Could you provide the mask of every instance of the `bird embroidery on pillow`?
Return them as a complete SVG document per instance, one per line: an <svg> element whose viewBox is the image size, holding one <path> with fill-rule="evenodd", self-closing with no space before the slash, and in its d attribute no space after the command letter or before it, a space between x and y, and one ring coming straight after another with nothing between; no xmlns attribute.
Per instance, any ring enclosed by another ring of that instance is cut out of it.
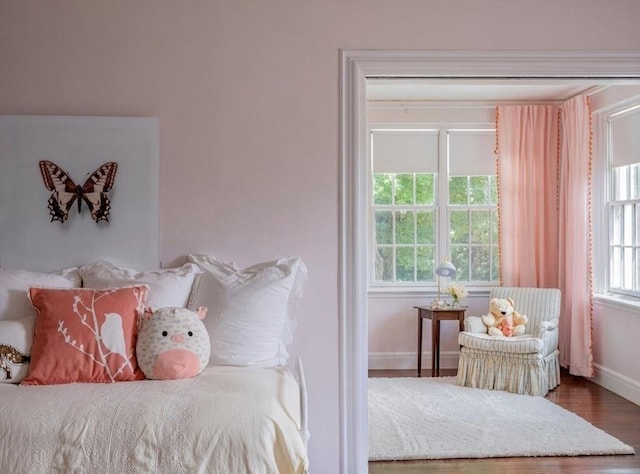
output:
<svg viewBox="0 0 640 474"><path fill-rule="evenodd" d="M109 350L109 354L105 354L105 356L114 353L120 355L125 361L127 365L133 373L134 369L129 359L129 355L127 354L127 350L121 314L115 313L105 313L105 319L100 328L100 336L105 347Z"/></svg>
<svg viewBox="0 0 640 474"><path fill-rule="evenodd" d="M135 359L135 334L126 328L127 321L137 321L137 315L142 314L148 288L129 287L131 288L115 288L98 290L92 289L83 289L73 296L73 303L68 318L61 319L58 323L58 332L63 338L65 343L83 354L100 367L104 369L106 377L112 382L131 376L143 377ZM132 311L130 307L118 299L126 296L135 298L139 308L133 312L136 316L128 315L123 311Z"/></svg>

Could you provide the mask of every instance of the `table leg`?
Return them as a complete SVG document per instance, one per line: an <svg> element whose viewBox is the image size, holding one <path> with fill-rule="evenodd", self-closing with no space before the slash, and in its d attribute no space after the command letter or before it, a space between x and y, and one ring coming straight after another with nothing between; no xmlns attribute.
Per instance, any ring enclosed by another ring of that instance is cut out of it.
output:
<svg viewBox="0 0 640 474"><path fill-rule="evenodd" d="M423 319L421 315L421 310L418 310L418 339L417 362L417 377L421 377L422 353L422 343L423 323Z"/></svg>
<svg viewBox="0 0 640 474"><path fill-rule="evenodd" d="M436 372L438 365L438 356L437 358L439 343L439 326L437 316L433 313L432 320L432 371L431 376L433 377L437 376Z"/></svg>
<svg viewBox="0 0 640 474"><path fill-rule="evenodd" d="M436 349L436 376L439 377L440 375L440 340L441 326L441 322L439 319L437 322L437 328Z"/></svg>

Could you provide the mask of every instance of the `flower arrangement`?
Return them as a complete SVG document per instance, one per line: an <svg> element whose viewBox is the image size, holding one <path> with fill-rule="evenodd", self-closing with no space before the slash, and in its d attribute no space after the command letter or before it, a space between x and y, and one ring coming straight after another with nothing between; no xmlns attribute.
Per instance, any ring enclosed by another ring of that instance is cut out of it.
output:
<svg viewBox="0 0 640 474"><path fill-rule="evenodd" d="M468 296L468 292L464 286L460 283L452 282L447 286L446 291L451 297L453 301L453 305L457 305L461 299Z"/></svg>

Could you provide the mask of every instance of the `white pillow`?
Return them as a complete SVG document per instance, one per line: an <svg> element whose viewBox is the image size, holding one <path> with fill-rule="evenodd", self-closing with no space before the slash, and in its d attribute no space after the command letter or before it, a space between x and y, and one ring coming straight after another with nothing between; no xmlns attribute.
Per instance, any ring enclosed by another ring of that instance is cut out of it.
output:
<svg viewBox="0 0 640 474"><path fill-rule="evenodd" d="M18 319L12 320L0 320L0 357L3 361L0 365L0 383L19 383L25 378L28 373L34 329L35 318L35 314Z"/></svg>
<svg viewBox="0 0 640 474"><path fill-rule="evenodd" d="M201 306L208 307L208 312L204 322L211 340L210 364L267 367L286 365L288 357L286 346L291 343L298 303L302 295L302 288L306 278L307 268L299 257L290 257L254 265L245 269L239 269L232 264L220 262L211 255L188 255L188 261L196 263L203 272L195 287L190 309L194 310Z"/></svg>
<svg viewBox="0 0 640 474"><path fill-rule="evenodd" d="M15 319L23 318L28 315L35 315L35 311L30 302L28 296L28 288L32 286L37 286L66 288L81 287L81 280L78 268L72 267L55 272L49 273L36 272L23 270L0 269L0 320Z"/></svg>
<svg viewBox="0 0 640 474"><path fill-rule="evenodd" d="M130 269L120 268L106 261L99 261L92 264L79 267L84 287L98 289L145 284L149 286L148 305L155 309L166 307L187 307L194 282L200 271L196 265L188 263L180 267L142 272Z"/></svg>

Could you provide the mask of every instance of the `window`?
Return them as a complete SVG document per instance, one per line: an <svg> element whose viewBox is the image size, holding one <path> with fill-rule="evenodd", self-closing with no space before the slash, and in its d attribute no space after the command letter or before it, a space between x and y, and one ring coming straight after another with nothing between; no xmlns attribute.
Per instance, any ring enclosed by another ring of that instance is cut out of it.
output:
<svg viewBox="0 0 640 474"><path fill-rule="evenodd" d="M495 176L453 176L449 178L449 212L450 246L453 262L457 269L456 279L470 281L494 281L499 280L498 267L498 220L496 206L497 201L496 182Z"/></svg>
<svg viewBox="0 0 640 474"><path fill-rule="evenodd" d="M441 127L407 129L371 128L370 259L370 287L397 286L424 287L435 283L435 266L448 255L458 270L456 280L479 285L498 282L497 197L493 149L495 138L494 129L458 129Z"/></svg>
<svg viewBox="0 0 640 474"><path fill-rule="evenodd" d="M609 269L608 288L609 292L630 296L640 297L640 103L609 115L607 121L609 160L609 188L608 207L609 229Z"/></svg>
<svg viewBox="0 0 640 474"><path fill-rule="evenodd" d="M374 281L397 282L420 282L433 280L435 254L435 173L416 173L376 173L374 177L374 203L373 210L375 225L375 274Z"/></svg>

